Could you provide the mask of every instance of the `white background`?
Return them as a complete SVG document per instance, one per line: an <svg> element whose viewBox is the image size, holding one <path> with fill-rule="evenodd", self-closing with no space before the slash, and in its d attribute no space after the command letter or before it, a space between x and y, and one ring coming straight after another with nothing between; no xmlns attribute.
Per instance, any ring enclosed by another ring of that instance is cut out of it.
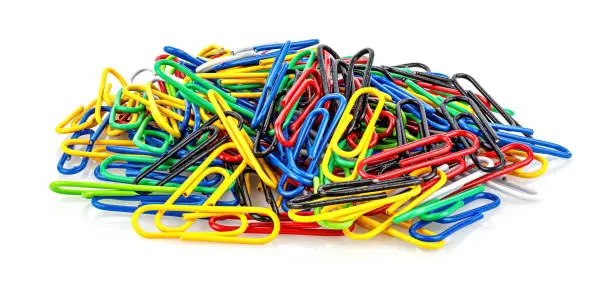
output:
<svg viewBox="0 0 612 285"><path fill-rule="evenodd" d="M300 2L226 1L199 1L185 4L178 1L147 1L139 4L126 1L13 1L0 3L1 67L2 180L0 247L0 284L39 284L46 281L56 284L120 283L211 284L228 282L257 283L384 282L388 280L398 284L431 283L500 283L569 281L590 284L610 283L610 208L612 188L609 184L611 79L610 6L589 1L539 3L528 1L470 3L427 1L351 1L343 4L313 0ZM516 111L519 122L536 130L537 137L563 144L575 154L572 160L554 164L550 172L532 184L546 196L543 202L529 203L504 197L501 207L487 214L483 221L454 235L445 248L435 251L423 251L405 243L383 236L367 241L355 241L344 238L281 236L265 247L143 239L131 230L130 215L109 214L90 208L88 201L57 196L48 189L48 183L59 178L56 169L59 145L64 137L53 133L55 125L78 106L95 98L102 68L112 66L126 76L140 67L148 67L166 44L194 53L213 42L231 48L272 41L298 40L318 38L344 55L351 55L365 46L376 50L375 65L420 61L445 74L464 72L473 75L503 105Z"/></svg>

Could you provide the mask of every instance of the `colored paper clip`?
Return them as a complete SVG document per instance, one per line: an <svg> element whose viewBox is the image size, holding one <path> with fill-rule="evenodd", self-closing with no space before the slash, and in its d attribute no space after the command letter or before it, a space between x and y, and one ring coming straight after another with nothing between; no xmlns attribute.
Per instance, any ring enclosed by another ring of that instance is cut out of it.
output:
<svg viewBox="0 0 612 285"><path fill-rule="evenodd" d="M414 218L430 212L450 205L454 205L453 208L457 208L463 205L461 201L466 198L474 195L478 193L483 192L485 188L483 184L478 186L470 189L453 196L448 196L443 199L434 199L406 212L402 213L398 215L393 218L393 223L397 224Z"/></svg>
<svg viewBox="0 0 612 285"><path fill-rule="evenodd" d="M55 129L56 133L61 134L67 134L85 130L93 127L98 124L93 117L88 117L84 122L80 122L84 116L84 112L94 107L96 103L96 99L87 105L79 107L74 111L58 125ZM68 123L71 126L67 127Z"/></svg>
<svg viewBox="0 0 612 285"><path fill-rule="evenodd" d="M516 126L520 127L520 124L504 109L495 101L473 77L467 74L459 73L452 76L452 82L454 87L464 96L470 99L479 106L477 107L484 112L484 116L491 122L500 124L501 123L484 104L474 93L470 91L466 91L460 83L459 85L458 79L464 79L470 82L480 93L484 97L488 103L492 105L508 124L512 126Z"/></svg>
<svg viewBox="0 0 612 285"><path fill-rule="evenodd" d="M152 164L156 162L157 159L143 156L114 155L105 159L100 165L97 170L104 179L109 181L125 183L132 183L134 179L132 170L136 170L140 175L140 170L145 169L150 169ZM170 170L168 174L162 174L158 172L151 172L147 173L146 179L141 179L139 185L157 185L180 186L187 178L180 176L175 171L174 173ZM199 192L209 193L215 190L213 186L217 184L220 179L216 175L214 179L208 180L204 180L196 186L195 190ZM138 163L143 163L147 166L141 167L125 167L126 171L126 175L124 176L108 171L109 168L125 168L114 164L120 161L124 161L129 164ZM166 170L170 168L169 164L159 168L160 170L164 169ZM184 169L187 170L194 170L195 166L190 169Z"/></svg>
<svg viewBox="0 0 612 285"><path fill-rule="evenodd" d="M280 232L280 219L270 210L265 208L255 207L206 206L172 205L149 204L140 207L133 213L132 224L136 232L140 235L147 238L177 238L182 240L195 241L202 241L232 243L257 244L264 244L269 242L275 238ZM183 214L183 218L193 224L193 220L219 216L236 215L242 222L241 226L236 230L221 232L194 232L178 231L160 232L154 233L143 230L138 223L137 219L142 213L159 210L189 212L188 214ZM257 213L269 216L272 221L272 229L266 236L254 238L239 237L239 235L245 233L248 227L248 223L246 215L250 213Z"/></svg>
<svg viewBox="0 0 612 285"><path fill-rule="evenodd" d="M139 195L137 196L130 196L126 197L122 196L94 197L91 199L91 203L95 208L106 211L119 212L132 213L141 206L151 204L163 204L170 195ZM192 195L188 197L181 197L175 202L180 205L200 205L205 202L206 196L201 196ZM170 216L181 217L184 212L167 212L166 215ZM135 202L137 205L124 205L125 201ZM115 204L110 202L114 201L123 202ZM152 211L144 214L153 214L156 212Z"/></svg>
<svg viewBox="0 0 612 285"><path fill-rule="evenodd" d="M280 229L279 234L296 235L321 236L343 236L344 234L341 230L337 230L321 228L317 223L300 223L290 220L287 213L282 213L279 215L280 223ZM238 226L229 226L220 224L219 222L225 220L234 220L239 219L235 216L217 216L209 218L209 225L212 230L224 232L231 231L238 229ZM250 223L244 233L263 234L270 234L274 228L274 224L270 222L254 222ZM307 215L312 213L306 212L300 212L300 215ZM249 220L253 219L250 214L246 216L250 219Z"/></svg>
<svg viewBox="0 0 612 285"><path fill-rule="evenodd" d="M257 128L264 118L264 110L269 109L274 97L278 91L280 84L288 66L284 61L289 49L291 42L287 41L281 49L273 64L269 73L265 84L262 90L262 95L258 98L258 102L251 124L252 128Z"/></svg>
<svg viewBox="0 0 612 285"><path fill-rule="evenodd" d="M492 193L482 192L479 193L461 200L461 204L466 205L474 201L481 199L491 200L491 202L485 205L454 215L438 219L433 222L438 223L447 224L456 223L439 234L431 235L420 234L417 230L421 229L431 223L432 221L424 221L422 220L415 223L411 226L409 231L411 236L422 241L429 242L435 242L443 240L459 230L482 219L484 217L483 213L499 206L501 202L500 198ZM448 209L446 208L441 208L433 212L435 213Z"/></svg>
<svg viewBox="0 0 612 285"><path fill-rule="evenodd" d="M208 96L214 108L232 140L235 144L237 149L244 160L252 169L256 171L264 183L271 187L276 187L278 183L275 176L269 166L262 160L258 160L254 155L252 151L253 147L253 143L252 142L244 130L240 130L235 119L231 120L225 116L224 111L230 111L229 107L222 97L212 90L210 90Z"/></svg>
<svg viewBox="0 0 612 285"><path fill-rule="evenodd" d="M138 184L145 177L178 153L178 152L187 147L187 145L195 142L201 138L204 134L207 134L207 139L194 148L192 151L183 158L184 163L180 162L171 167L170 171L171 173L163 180L159 182L159 186L164 184L175 176L181 173L189 167L207 155L211 151L205 151L205 149L210 147L218 138L218 134L219 130L211 124L219 118L215 116L214 118L208 121L196 131L191 134L182 140L167 152L154 163L134 179L133 183ZM241 119L241 118L237 113L231 112L227 113ZM227 140L223 140L223 139L216 143L223 143ZM239 126L243 124L240 123Z"/></svg>
<svg viewBox="0 0 612 285"><path fill-rule="evenodd" d="M352 95L341 117L337 127L330 141L330 146L325 153L322 164L324 165L322 169L324 176L334 182L343 182L353 180L358 176L356 164L350 175L343 177L335 175L330 171L328 167L331 158L332 152L345 158L355 158L357 162L364 159L372 136L375 129L375 124L386 100L391 100L388 95L370 87L366 87L358 90ZM350 151L342 150L338 143L346 130L353 119L351 112L357 100L362 96L370 94L376 96L379 100L370 121L367 125L362 137L357 147Z"/></svg>
<svg viewBox="0 0 612 285"><path fill-rule="evenodd" d="M430 136L389 150L366 158L359 162L358 166L359 175L364 178L385 180L398 177L409 173L417 169L444 164L474 153L479 149L479 142L477 137L471 133L461 130L457 130L443 134ZM387 170L382 173L374 174L367 171L368 165L392 159L397 155L404 153L412 149L423 147L430 144L442 145L432 149L430 152L423 153L401 160L398 168ZM470 146L452 153L453 145L451 138L466 138L471 142L465 144Z"/></svg>
<svg viewBox="0 0 612 285"><path fill-rule="evenodd" d="M387 229L393 224L393 217L397 216L412 209L421 203L426 198L437 190L446 183L446 176L443 171L437 170L436 172L440 177L439 181L431 188L419 194L419 192L414 189L407 192L417 197L407 202L409 199L396 202L388 208L387 212L390 216L382 223L372 228L367 233L356 233L349 229L343 229L344 234L351 239L362 240L370 239ZM418 172L425 172L428 170L420 170L412 174L421 174ZM400 205L407 204L404 206Z"/></svg>
<svg viewBox="0 0 612 285"><path fill-rule="evenodd" d="M501 147L510 143L521 143L529 146L533 152L550 155L563 158L571 158L571 152L566 148L557 144L532 138L533 130L526 131L521 127L509 127L504 125L498 126L491 124L493 128L500 128L496 132L499 139L497 144ZM463 118L457 121L461 128L466 129L480 136L482 132L473 126L472 122L467 118ZM518 132L529 136L527 137L505 132L504 131Z"/></svg>
<svg viewBox="0 0 612 285"><path fill-rule="evenodd" d="M321 80L315 69L311 68L302 73L284 98L280 103L283 108L276 120L274 124L274 129L278 142L285 147L289 147L295 145L299 132L296 131L298 126L301 126L306 118L306 116L315 106L321 96L321 92L319 88ZM294 132L290 138L285 137L282 129L285 122L289 120L288 115L292 108L298 101L301 97L309 88L314 94L309 99L309 104L304 109L302 116L298 117L291 125L290 129ZM310 76L313 76L313 79L306 79Z"/></svg>
<svg viewBox="0 0 612 285"><path fill-rule="evenodd" d="M524 145L516 143L512 143L502 147L500 149L503 153L511 151L516 150L524 152L527 156L523 160L509 164L507 164L501 169L495 172L490 173L472 181L463 186L462 188L454 192L452 195L456 194L495 178L511 173L516 170L520 169L530 164L533 159L533 153L530 148ZM498 156L490 152L483 154L488 157L493 157Z"/></svg>
<svg viewBox="0 0 612 285"><path fill-rule="evenodd" d="M57 170L61 173L66 175L70 175L78 173L82 171L86 168L88 162L88 158L86 157L81 158L80 163L76 165L71 168L66 168L66 163L72 159L72 156L66 153L62 153L62 155L59 160L57 166ZM85 135L91 137L95 132L89 129L79 131L75 132L71 137L72 140L78 139ZM93 144L89 144L85 147L87 152L91 152L93 148ZM73 146L68 146L69 149L73 149Z"/></svg>
<svg viewBox="0 0 612 285"><path fill-rule="evenodd" d="M265 116L263 123L259 127L255 129L256 134L253 143L253 154L259 158L268 156L271 153L277 148L278 141L276 136L272 136L271 140L268 135L271 122L272 116L274 112L274 108L269 108ZM285 95L285 91L282 91L277 93L274 97L272 105L279 101L281 97ZM262 141L269 146L266 147L268 148L264 148Z"/></svg>
<svg viewBox="0 0 612 285"><path fill-rule="evenodd" d="M485 182L486 186L510 196L523 200L530 201L542 200L542 196L536 190L531 188L526 185L508 180L505 175ZM533 161L538 161L540 165L538 169L530 172L524 172L519 169L513 171L509 175L520 177L519 179L528 178L534 178L540 176L547 170L548 162L545 157L534 154L533 157ZM518 157L524 157L525 153L518 151L511 150L506 152L507 158L510 161L515 162L519 162L523 159Z"/></svg>
<svg viewBox="0 0 612 285"><path fill-rule="evenodd" d="M245 177L250 178L253 176L250 174L257 174L252 169L246 168L242 173L244 174L237 178L237 189L239 204L242 206L253 206L252 203L250 193L254 191L251 190L251 184L253 183L248 183L245 181ZM277 203L271 188L264 184L259 180L257 185L259 192L264 192L265 199L269 206L276 215L280 215ZM249 216L258 221L263 222L270 222L269 218L255 214ZM252 182L253 180L247 181Z"/></svg>
<svg viewBox="0 0 612 285"><path fill-rule="evenodd" d="M381 191L419 185L422 181L420 178L402 177L383 181L377 181L372 179L333 183L325 184L320 186L317 193L294 198L287 203L288 207L292 209L303 209L333 205L367 201L385 198L389 195Z"/></svg>
<svg viewBox="0 0 612 285"><path fill-rule="evenodd" d="M323 108L323 105L333 100L339 102L337 107L339 112L343 111L346 106L346 102L343 96L339 94L330 94L319 100L315 106L313 111L309 113L301 127L293 147L287 149L288 165L291 171L287 171L280 177L277 189L280 195L287 198L291 198L296 196L302 192L306 186L312 186L312 181L317 174L318 176L319 166L318 162L323 153L324 147L330 139L336 126L340 120L340 116L336 115L330 121L329 117L330 115L327 109ZM306 147L308 154L307 160L311 162L306 170L300 169L296 163L297 157L305 143L316 120L320 119L316 136ZM298 181L302 176L306 183L301 183L296 187L290 190L289 178Z"/></svg>
<svg viewBox="0 0 612 285"><path fill-rule="evenodd" d="M137 185L110 183L103 183L83 181L54 181L49 186L52 191L64 195L76 195L88 198L106 196L135 196L139 195L139 192L158 193L174 193L177 188L175 187L161 186Z"/></svg>

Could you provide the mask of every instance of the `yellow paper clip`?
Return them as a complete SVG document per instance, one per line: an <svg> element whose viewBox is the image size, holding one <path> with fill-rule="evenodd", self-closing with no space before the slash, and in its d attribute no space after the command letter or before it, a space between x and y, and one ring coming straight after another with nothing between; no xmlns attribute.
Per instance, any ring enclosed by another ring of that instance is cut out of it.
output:
<svg viewBox="0 0 612 285"><path fill-rule="evenodd" d="M231 110L227 103L218 93L213 90L209 90L208 95L209 100L213 106L218 116L228 133L242 157L247 163L260 177L263 183L271 187L276 188L278 182L273 170L270 167L263 159L257 159L253 152L253 144L245 130L239 130L238 128L236 119L232 117L228 118L223 111L231 111Z"/></svg>
<svg viewBox="0 0 612 285"><path fill-rule="evenodd" d="M322 171L326 178L333 182L344 182L356 179L358 174L357 169L358 162L362 160L365 156L370 142L375 131L375 124L383 108L386 101L390 101L391 97L387 94L371 87L366 87L358 90L352 95L346 107L330 141L329 146L326 151L322 163ZM375 96L379 99L376 107L359 143L353 150L349 151L342 150L338 144L340 140L353 118L352 112L356 101L361 96L369 94ZM327 166L329 165L332 154L332 152L344 158L355 158L355 166L350 174L344 177L337 176L332 173Z"/></svg>

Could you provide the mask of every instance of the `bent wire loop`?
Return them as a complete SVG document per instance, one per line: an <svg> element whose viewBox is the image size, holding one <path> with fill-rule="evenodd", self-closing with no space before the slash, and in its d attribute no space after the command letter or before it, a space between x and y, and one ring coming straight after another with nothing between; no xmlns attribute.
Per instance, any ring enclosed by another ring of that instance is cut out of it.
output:
<svg viewBox="0 0 612 285"><path fill-rule="evenodd" d="M476 105L473 100L467 97L449 97L442 102L440 108L445 117L450 123L453 129L457 130L461 129L457 121L457 120L464 117L470 118L477 126L484 138L480 143L486 148L491 149L498 155L499 163L492 167L484 166L477 163L476 166L481 170L487 172L494 172L503 168L506 162L505 157L497 145L499 139L490 125L486 123L484 116L480 110L479 106ZM475 111L475 115L471 113L461 113L456 116L452 116L448 111L447 106L450 102L455 102L458 101L462 101L468 104ZM460 137L459 140L462 146L466 148L469 144L464 138ZM478 161L476 154L472 153L470 156L473 161Z"/></svg>
<svg viewBox="0 0 612 285"><path fill-rule="evenodd" d="M443 240L459 230L482 219L484 217L483 213L499 206L501 202L500 198L492 193L484 192L479 193L459 201L464 206L472 202L481 199L491 200L488 204L462 212L458 214L448 216L434 220L428 220L429 215L440 213L441 211L448 210L451 206L446 206L426 214L420 216L421 220L415 223L411 226L409 231L411 236L422 241L429 242L435 242ZM433 235L425 235L418 232L417 230L422 228L433 222L436 223L447 224L456 223L451 226L440 233Z"/></svg>

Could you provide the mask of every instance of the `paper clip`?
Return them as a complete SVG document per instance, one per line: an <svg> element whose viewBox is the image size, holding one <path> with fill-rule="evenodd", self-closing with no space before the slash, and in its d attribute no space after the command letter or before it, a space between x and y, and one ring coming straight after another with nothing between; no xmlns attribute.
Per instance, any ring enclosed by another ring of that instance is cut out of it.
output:
<svg viewBox="0 0 612 285"><path fill-rule="evenodd" d="M486 199L491 201L490 203L455 215L437 219L433 222L447 224L456 223L439 234L433 235L425 235L418 232L417 230L422 228L431 223L432 221L425 221L423 220L415 223L410 229L410 235L417 239L427 242L435 242L443 240L452 234L465 227L483 218L483 213L499 206L501 202L500 198L492 193L482 192L479 193L461 200L461 204L466 205L478 199ZM446 210L445 208L441 208L436 211Z"/></svg>
<svg viewBox="0 0 612 285"><path fill-rule="evenodd" d="M328 166L333 152L345 158L354 158L358 161L364 159L372 136L375 130L375 124L386 100L391 100L388 95L370 87L366 87L358 90L353 94L342 114L340 121L330 141L329 146L324 156L322 164L323 166L322 170L326 178L334 182L344 182L352 180L356 178L358 174L356 164L351 175L343 177L335 175L329 170ZM357 100L362 96L370 94L376 96L379 100L370 121L367 125L362 137L357 147L350 151L342 150L338 144L345 131L348 129L349 124L354 118L351 112Z"/></svg>

